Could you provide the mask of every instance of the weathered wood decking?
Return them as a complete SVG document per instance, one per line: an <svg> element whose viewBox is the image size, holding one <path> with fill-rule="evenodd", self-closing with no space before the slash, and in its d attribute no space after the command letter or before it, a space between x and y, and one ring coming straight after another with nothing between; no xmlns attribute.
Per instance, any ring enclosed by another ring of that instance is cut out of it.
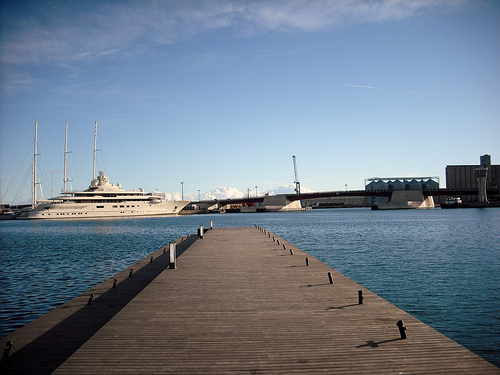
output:
<svg viewBox="0 0 500 375"><path fill-rule="evenodd" d="M112 278L0 341L3 348L7 339L14 342L9 361L0 368L4 373L112 374L179 373L217 374L228 373L270 374L311 373L365 374L369 373L392 374L500 374L499 369L393 305L286 242L286 249L256 228L211 229L200 241L195 235L178 245L178 254L188 248L177 261L177 269L167 269L169 262L168 255L159 250L150 264L149 257L138 263L131 278L128 269L117 275L118 286L112 289ZM402 319L407 329L408 339L402 341L396 323ZM364 304L358 305L358 290L364 290ZM90 293L96 294L92 304L86 305ZM332 272L334 284L330 284L327 272ZM305 257L309 257L309 267L305 262Z"/></svg>

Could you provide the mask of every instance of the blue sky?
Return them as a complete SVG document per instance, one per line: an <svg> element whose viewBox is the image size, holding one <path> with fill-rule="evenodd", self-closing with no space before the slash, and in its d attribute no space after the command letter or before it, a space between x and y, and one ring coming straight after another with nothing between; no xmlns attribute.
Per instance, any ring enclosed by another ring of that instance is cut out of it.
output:
<svg viewBox="0 0 500 375"><path fill-rule="evenodd" d="M61 191L65 120L69 121L68 173L74 190L86 188L92 178L93 121L99 122L97 168L128 189L160 190L178 198L183 181L185 197L225 196L267 191L284 191L283 185L292 187L294 182L292 155L296 155L301 186L314 191L363 189L366 177L439 176L445 186L445 165L479 163L479 155L491 154L493 164L500 164L500 5L499 1L327 1L2 1L0 8L0 167L3 201L28 200L34 121L39 121L40 176L45 197Z"/></svg>

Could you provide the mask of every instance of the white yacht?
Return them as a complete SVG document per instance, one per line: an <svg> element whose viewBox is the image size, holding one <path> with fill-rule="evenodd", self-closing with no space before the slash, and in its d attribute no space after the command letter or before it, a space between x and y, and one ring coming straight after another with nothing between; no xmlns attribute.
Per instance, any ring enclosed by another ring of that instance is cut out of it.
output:
<svg viewBox="0 0 500 375"><path fill-rule="evenodd" d="M50 199L40 204L34 209L23 212L17 217L21 219L73 219L106 218L164 215L177 215L190 201L174 201L166 200L163 193L146 193L141 189L137 191L126 191L118 184L111 184L108 177L101 171L97 177L93 179L88 189L80 192L64 192L61 196Z"/></svg>
<svg viewBox="0 0 500 375"><path fill-rule="evenodd" d="M39 122L35 122L35 143L33 168L32 207L22 211L17 215L17 219L86 219L168 215L177 215L190 201L175 201L167 200L165 194L157 192L153 193L145 193L142 189L129 191L124 190L120 184L111 184L108 177L101 171L98 176L93 178L88 189L76 192L66 190L66 183L71 180L66 178L66 167L67 141L68 122L66 122L66 138L64 156L64 186L61 196L42 201L37 201L36 186L37 128ZM95 164L97 125L96 121L94 136L94 152L93 173L95 177Z"/></svg>

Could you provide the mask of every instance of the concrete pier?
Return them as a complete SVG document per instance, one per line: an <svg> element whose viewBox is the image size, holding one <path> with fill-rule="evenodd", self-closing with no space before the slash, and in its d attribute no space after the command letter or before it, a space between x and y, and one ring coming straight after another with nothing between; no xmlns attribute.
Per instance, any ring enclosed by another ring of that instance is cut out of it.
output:
<svg viewBox="0 0 500 375"><path fill-rule="evenodd" d="M190 373L205 374L242 373L253 374L327 373L344 374L468 374L500 374L499 369L410 315L282 239L262 228L216 229L205 232L203 241L194 235L183 241L177 240L177 269L171 269L168 251L159 250L136 265L130 278L129 268L0 341L3 349L8 341L14 342L8 360L1 365L1 373L60 374ZM90 294L94 294L92 305L86 304ZM404 323L406 339L402 339L401 327ZM111 287L115 277L118 281L116 288ZM360 289L363 297L360 305Z"/></svg>

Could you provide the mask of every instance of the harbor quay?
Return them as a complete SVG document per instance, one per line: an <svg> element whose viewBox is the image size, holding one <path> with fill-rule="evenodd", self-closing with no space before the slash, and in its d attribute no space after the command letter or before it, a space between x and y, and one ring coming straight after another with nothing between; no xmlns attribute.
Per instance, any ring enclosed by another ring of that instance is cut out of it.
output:
<svg viewBox="0 0 500 375"><path fill-rule="evenodd" d="M177 239L135 264L4 338L0 342L4 352L0 369L1 374L156 374L163 373L186 374L289 374L294 373L377 374L500 374L500 369L392 304L262 227L255 226L243 228L217 228Z"/></svg>

